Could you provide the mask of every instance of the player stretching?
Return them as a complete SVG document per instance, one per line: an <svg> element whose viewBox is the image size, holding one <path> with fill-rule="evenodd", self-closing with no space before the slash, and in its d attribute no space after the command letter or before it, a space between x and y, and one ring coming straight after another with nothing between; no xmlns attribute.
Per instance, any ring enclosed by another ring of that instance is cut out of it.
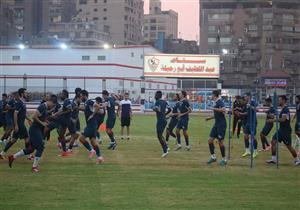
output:
<svg viewBox="0 0 300 210"><path fill-rule="evenodd" d="M97 138L96 138L99 144L102 144L102 140L100 134L99 129L101 125L104 121L106 113L105 111L105 107L103 105L103 101L101 97L96 97L95 99L96 103L100 104L101 105L100 108L99 113L97 115L97 129L98 127L97 134Z"/></svg>
<svg viewBox="0 0 300 210"><path fill-rule="evenodd" d="M180 131L183 130L183 134L185 139L186 145L186 150L190 151L191 147L189 143L188 129L189 117L189 113L193 112L192 111L189 102L186 97L187 97L187 95L186 91L181 91L180 96L179 109L180 113L178 114L177 119L179 120L177 126L176 130L177 144L175 151L179 150L182 148L181 143L181 136Z"/></svg>
<svg viewBox="0 0 300 210"><path fill-rule="evenodd" d="M0 153L0 158L5 156L5 154L9 149L11 146L15 144L18 139L24 139L25 143L25 148L29 148L29 142L27 129L25 125L25 119L31 121L27 116L26 104L25 103L27 96L27 94L26 89L22 88L21 87L18 91L17 95L15 95L16 100L15 101L14 122L14 131L12 137L7 143L4 150Z"/></svg>
<svg viewBox="0 0 300 210"><path fill-rule="evenodd" d="M180 97L178 93L174 95L173 100L175 103L175 104L172 108L172 112L170 113L168 117L171 117L171 119L167 127L166 134L166 141L168 144L169 138L171 136L176 139L176 134L174 134L173 130L177 125L178 121L177 117L179 113L179 105Z"/></svg>
<svg viewBox="0 0 300 210"><path fill-rule="evenodd" d="M83 145L89 152L89 158L92 158L96 153L97 159L96 164L100 164L104 162L104 158L101 156L100 149L97 142L96 138L98 129L98 120L99 120L97 115L99 115L100 105L89 99L88 98L88 91L82 89L81 94L81 100L85 103L83 111L84 111L86 123L86 126L83 133L82 133L80 137L80 141ZM91 146L86 140L86 137L90 139ZM92 144L93 150L91 147Z"/></svg>
<svg viewBox="0 0 300 210"><path fill-rule="evenodd" d="M3 135L1 139L4 145L6 144L6 143L9 139L13 130L14 130L14 120L15 102L15 95L17 94L16 92L12 94L8 100L4 109L5 115L5 130Z"/></svg>
<svg viewBox="0 0 300 210"><path fill-rule="evenodd" d="M105 101L104 106L106 107L107 111L106 130L106 132L110 139L110 146L109 144L108 149L113 150L115 150L117 146L117 145L112 128L113 129L115 124L116 118L115 105L116 107L116 98L113 96L109 96L109 95L108 91L104 90L102 92L103 97Z"/></svg>
<svg viewBox="0 0 300 210"><path fill-rule="evenodd" d="M171 109L166 101L162 100L162 93L161 91L157 91L155 94L155 101L156 99L155 105L153 109L156 113L157 120L156 127L157 137L162 147L163 151L162 157L164 158L165 157L168 155L168 147L166 142L163 136L164 131L167 124L166 115L168 115L171 111ZM168 109L168 110L166 114L166 109Z"/></svg>
<svg viewBox="0 0 300 210"><path fill-rule="evenodd" d="M120 117L121 117L121 138L122 140L125 139L124 136L124 129L126 126L127 130L127 140L130 140L130 125L132 117L131 101L129 99L129 93L125 93L124 95L124 99L120 101L120 104L118 112Z"/></svg>
<svg viewBox="0 0 300 210"><path fill-rule="evenodd" d="M207 164L210 164L217 161L217 159L214 151L215 149L214 144L214 140L218 138L220 150L221 151L222 159L219 163L221 166L225 166L227 163L225 155L225 151L224 140L227 126L226 121L225 115L226 111L225 106L220 96L218 95L220 94L218 90L214 90L212 93L212 98L215 102L215 105L213 109L214 113L214 117L207 118L206 121L213 119L215 119L215 123L212 129L211 128L210 136L208 142L209 148L211 155L210 159L208 160Z"/></svg>
<svg viewBox="0 0 300 210"><path fill-rule="evenodd" d="M295 145L295 148L298 148L298 155L300 152L300 95L297 95L295 99L296 105L296 113L293 118L293 123L296 117L295 131L296 137Z"/></svg>
<svg viewBox="0 0 300 210"><path fill-rule="evenodd" d="M294 158L294 164L296 165L300 165L300 161L298 157L297 156L296 150L292 147L292 136L291 138L292 129L290 123L290 112L288 107L286 103L287 103L287 97L285 95L279 96L279 105L280 105L282 109L279 115L278 122L280 123L279 130L274 135L271 142L272 146L271 150L272 152L272 158L266 162L269 164L276 164L276 142L278 136L278 143L283 142L286 146ZM276 120L277 119L269 119L268 122L273 122L273 124Z"/></svg>
<svg viewBox="0 0 300 210"><path fill-rule="evenodd" d="M29 129L29 140L30 146L8 157L9 166L12 167L12 164L15 159L22 156L31 154L32 153L36 150L35 156L32 168L32 172L39 172L39 162L43 153L44 149L44 144L43 140L44 136L43 130L44 132L44 127L47 126L46 119L47 115L47 111L53 108L57 102L57 96L53 95L44 103L39 105L39 106L36 110L33 115L33 122Z"/></svg>
<svg viewBox="0 0 300 210"><path fill-rule="evenodd" d="M270 119L274 119L274 118L276 111L274 107L272 105L272 100L271 98L267 98L266 100L265 98L265 105L270 108L268 110L266 113L266 121L264 126L260 134L262 146L262 150L259 151L269 151L271 148L270 144L268 142L267 137L271 131L274 123L270 122L267 121Z"/></svg>
<svg viewBox="0 0 300 210"><path fill-rule="evenodd" d="M252 120L250 116L256 114L255 112L256 106L255 102L252 100L251 99L251 95L250 93L246 93L244 97L245 102L247 105L243 111L244 112L238 112L238 113L242 118L243 116L245 121L244 130L244 134L245 152L242 156L243 157L249 156L251 155L249 145L250 147L250 142L249 144L250 139L252 122L250 121ZM254 142L253 149L254 147L253 155L254 159L258 155L257 148L257 141L255 137L256 133L257 125L257 118L254 119L256 119L254 127Z"/></svg>

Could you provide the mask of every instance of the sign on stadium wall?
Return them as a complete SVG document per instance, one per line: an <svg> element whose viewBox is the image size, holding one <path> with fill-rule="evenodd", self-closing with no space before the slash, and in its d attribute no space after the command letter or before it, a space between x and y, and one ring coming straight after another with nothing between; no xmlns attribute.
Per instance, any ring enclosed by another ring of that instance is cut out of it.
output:
<svg viewBox="0 0 300 210"><path fill-rule="evenodd" d="M151 55L145 55L144 62L144 77L160 77L191 78L219 78L220 74L220 57L217 55L190 55L168 54L155 54Z"/></svg>
<svg viewBox="0 0 300 210"><path fill-rule="evenodd" d="M285 79L265 79L265 85L275 87L286 87L287 85L287 80Z"/></svg>

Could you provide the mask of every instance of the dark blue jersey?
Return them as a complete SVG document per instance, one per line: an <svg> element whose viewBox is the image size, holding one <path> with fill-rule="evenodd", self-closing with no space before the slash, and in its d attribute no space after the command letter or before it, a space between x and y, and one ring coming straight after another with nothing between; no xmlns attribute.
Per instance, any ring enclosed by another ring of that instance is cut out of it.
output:
<svg viewBox="0 0 300 210"><path fill-rule="evenodd" d="M116 116L115 110L115 106L116 102L115 103L115 98L111 97L110 97L105 101L108 103L107 110L108 118L115 118Z"/></svg>
<svg viewBox="0 0 300 210"><path fill-rule="evenodd" d="M46 103L42 103L44 104L40 104L37 109L38 113L39 111L39 115L38 117L40 121L45 122L47 117L48 112L47 111L48 108ZM34 120L32 124L32 126L39 127L37 128L43 129L43 126L39 123Z"/></svg>
<svg viewBox="0 0 300 210"><path fill-rule="evenodd" d="M78 104L74 99L72 102L72 110L71 115L72 119L78 119L79 115L79 108L80 104Z"/></svg>
<svg viewBox="0 0 300 210"><path fill-rule="evenodd" d="M266 110L266 120L273 119L275 118L276 111L274 107L272 105L268 110L267 112ZM272 124L274 123L269 123Z"/></svg>
<svg viewBox="0 0 300 210"><path fill-rule="evenodd" d="M89 101L88 99L85 103L85 107L84 109L85 119L88 124L88 121L90 117L93 113L93 111L94 101L93 101L89 99Z"/></svg>
<svg viewBox="0 0 300 210"><path fill-rule="evenodd" d="M131 114L131 101L129 100L123 100L120 102L121 110L121 117L124 118L129 118Z"/></svg>
<svg viewBox="0 0 300 210"><path fill-rule="evenodd" d="M15 110L18 111L18 115L17 119L18 121L18 125L24 125L26 117L26 112L27 114L26 108L26 104L21 100L17 100L15 103Z"/></svg>
<svg viewBox="0 0 300 210"><path fill-rule="evenodd" d="M72 114L71 112L72 110L72 103L70 99L65 99L62 106L62 110L63 112L67 111L71 111L67 113L62 115L63 118L67 120L69 120Z"/></svg>
<svg viewBox="0 0 300 210"><path fill-rule="evenodd" d="M214 111L215 125L222 125L226 124L226 120L224 112L220 112ZM224 102L220 99L218 99L215 104L214 108L216 108L220 109L225 107L225 106Z"/></svg>
<svg viewBox="0 0 300 210"><path fill-rule="evenodd" d="M7 110L6 117L7 120L13 120L14 116L13 118L15 107L15 101L14 99L10 99L7 104L6 107Z"/></svg>
<svg viewBox="0 0 300 210"><path fill-rule="evenodd" d="M186 99L184 99L180 101L179 104L179 109L180 113L185 113L190 109L190 105L188 100ZM185 115L180 118L188 118L189 116L189 114L185 114Z"/></svg>
<svg viewBox="0 0 300 210"><path fill-rule="evenodd" d="M179 101L175 103L175 104L172 108L172 113L175 114L177 114L181 111L179 110L180 102ZM172 116L172 118L177 118L177 116L175 115L176 116Z"/></svg>
<svg viewBox="0 0 300 210"><path fill-rule="evenodd" d="M300 105L299 103L296 107L296 122L299 123L300 123Z"/></svg>
<svg viewBox="0 0 300 210"><path fill-rule="evenodd" d="M153 109L156 113L157 121L165 121L166 119L166 111L168 107L169 109L169 106L167 102L161 99L157 100L156 99L155 105Z"/></svg>
<svg viewBox="0 0 300 210"><path fill-rule="evenodd" d="M291 130L290 119L291 119L290 116L290 112L288 107L286 106L284 107L283 107L279 115L279 118L281 118L285 115L286 116L286 120L284 122L280 122L280 129L284 131L289 131Z"/></svg>

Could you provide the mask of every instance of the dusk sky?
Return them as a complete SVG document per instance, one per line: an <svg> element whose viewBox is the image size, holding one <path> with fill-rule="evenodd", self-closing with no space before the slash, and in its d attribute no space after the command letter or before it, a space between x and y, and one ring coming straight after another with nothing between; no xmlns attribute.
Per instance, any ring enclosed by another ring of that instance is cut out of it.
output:
<svg viewBox="0 0 300 210"><path fill-rule="evenodd" d="M199 36L199 0L162 0L162 8L163 10L167 10L172 9L178 12L179 18L179 28L180 38L192 40L196 40L196 37ZM145 0L145 13L149 13L149 1L151 0Z"/></svg>

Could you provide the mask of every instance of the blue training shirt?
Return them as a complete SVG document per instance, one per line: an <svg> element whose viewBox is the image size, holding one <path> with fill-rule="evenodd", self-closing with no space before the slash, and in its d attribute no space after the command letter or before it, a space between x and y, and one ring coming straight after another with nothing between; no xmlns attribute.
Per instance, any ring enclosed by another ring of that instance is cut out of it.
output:
<svg viewBox="0 0 300 210"><path fill-rule="evenodd" d="M190 106L190 104L188 100L187 99L183 99L183 100L179 102L179 109L180 113L185 113L189 110ZM189 118L189 114L187 114L183 116L182 115L181 119L185 118Z"/></svg>
<svg viewBox="0 0 300 210"><path fill-rule="evenodd" d="M226 120L225 115L223 112L220 112L214 111L215 125L222 125L226 124ZM215 104L214 108L219 108L217 109L224 108L225 106L224 102L220 99L218 99Z"/></svg>
<svg viewBox="0 0 300 210"><path fill-rule="evenodd" d="M165 100L159 99L160 100L156 100L155 105L153 109L156 113L157 121L165 121L166 119L166 109L170 107L169 106L167 102Z"/></svg>
<svg viewBox="0 0 300 210"><path fill-rule="evenodd" d="M280 122L280 129L284 131L288 131L288 132L292 130L290 123L290 111L288 107L286 106L284 106L281 111L279 115L279 118L282 118L283 115L286 115L287 119L283 122Z"/></svg>
<svg viewBox="0 0 300 210"><path fill-rule="evenodd" d="M105 101L108 103L107 110L108 118L115 118L116 116L115 110L115 106L116 102L115 103L115 98L111 97L107 97L109 98Z"/></svg>
<svg viewBox="0 0 300 210"><path fill-rule="evenodd" d="M26 108L26 104L21 100L17 100L15 103L15 110L18 111L18 125L24 125L26 117L26 112L27 114Z"/></svg>
<svg viewBox="0 0 300 210"><path fill-rule="evenodd" d="M13 115L14 115L15 104L15 100L14 99L10 99L7 104L6 106L7 106L9 110L7 111L6 115L6 119L8 120L12 120L14 119Z"/></svg>

